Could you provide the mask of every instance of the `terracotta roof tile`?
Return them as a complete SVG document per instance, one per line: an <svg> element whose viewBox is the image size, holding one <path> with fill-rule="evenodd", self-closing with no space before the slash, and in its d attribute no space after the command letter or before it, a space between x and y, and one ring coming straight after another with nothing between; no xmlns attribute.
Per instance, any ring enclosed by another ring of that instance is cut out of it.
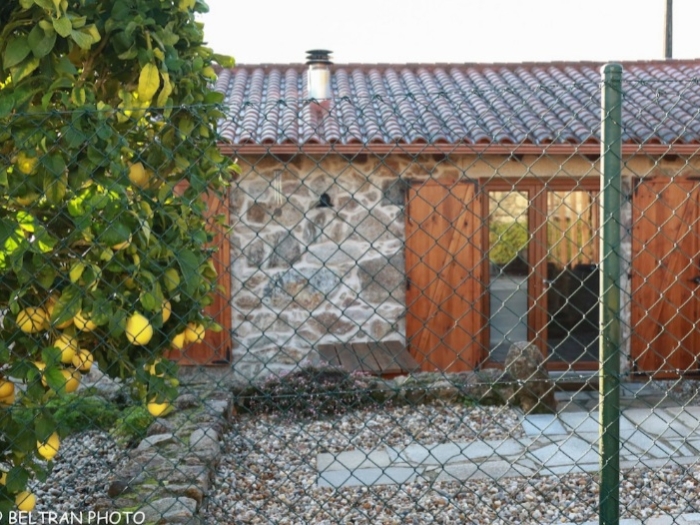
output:
<svg viewBox="0 0 700 525"><path fill-rule="evenodd" d="M570 144L599 142L600 128L600 64L577 63L502 64L500 65L332 65L332 98L327 109L322 111L308 100L305 66L241 66L231 70L221 70L215 88L226 95L228 116L221 126L222 138L235 144L305 144L309 143L374 144L491 144ZM624 63L623 141L634 144L655 143L667 144L700 143L700 60L688 61Z"/></svg>

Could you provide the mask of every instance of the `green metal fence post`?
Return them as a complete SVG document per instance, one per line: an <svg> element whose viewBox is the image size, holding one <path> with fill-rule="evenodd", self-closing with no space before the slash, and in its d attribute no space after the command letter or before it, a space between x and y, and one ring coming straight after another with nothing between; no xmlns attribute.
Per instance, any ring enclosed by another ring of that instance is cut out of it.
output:
<svg viewBox="0 0 700 525"><path fill-rule="evenodd" d="M600 317L601 321L599 386L600 390L600 477L599 524L604 525L618 525L620 516L619 501L619 447L620 346L621 342L620 319L620 258L621 154L622 92L621 90L622 66L618 64L606 64L601 70L603 79L602 100L601 188L602 192L601 221L601 242Z"/></svg>

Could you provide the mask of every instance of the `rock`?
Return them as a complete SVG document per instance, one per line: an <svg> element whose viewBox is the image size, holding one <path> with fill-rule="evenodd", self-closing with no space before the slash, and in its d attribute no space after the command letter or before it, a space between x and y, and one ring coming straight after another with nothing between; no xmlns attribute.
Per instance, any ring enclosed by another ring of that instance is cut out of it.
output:
<svg viewBox="0 0 700 525"><path fill-rule="evenodd" d="M185 393L178 396L174 402L174 406L179 410L183 410L198 407L200 403L198 396L193 394Z"/></svg>
<svg viewBox="0 0 700 525"><path fill-rule="evenodd" d="M197 502L193 499L185 497L180 497L176 498L170 497L160 499L146 504L140 509L144 514L144 522L156 522L160 523L162 519L166 523L189 523L193 518L197 508Z"/></svg>
<svg viewBox="0 0 700 525"><path fill-rule="evenodd" d="M198 457L207 461L216 461L219 457L221 453L218 434L213 428L201 428L192 432L190 436L190 446L193 453Z"/></svg>
<svg viewBox="0 0 700 525"><path fill-rule="evenodd" d="M163 418L157 418L149 427L147 433L148 436L154 436L152 435L171 433L173 432L173 427L172 423L168 420Z"/></svg>
<svg viewBox="0 0 700 525"><path fill-rule="evenodd" d="M155 447L176 442L173 433L165 433L163 434L159 434L151 435L145 438L141 441L136 449L138 451L144 450Z"/></svg>
<svg viewBox="0 0 700 525"><path fill-rule="evenodd" d="M542 353L535 345L524 341L520 341L512 344L505 359L505 371L518 385L509 403L520 406L524 413L556 413L557 405L554 394L554 385L546 370Z"/></svg>
<svg viewBox="0 0 700 525"><path fill-rule="evenodd" d="M115 480L109 485L107 493L110 498L115 498L126 492L130 490L129 483L123 480Z"/></svg>

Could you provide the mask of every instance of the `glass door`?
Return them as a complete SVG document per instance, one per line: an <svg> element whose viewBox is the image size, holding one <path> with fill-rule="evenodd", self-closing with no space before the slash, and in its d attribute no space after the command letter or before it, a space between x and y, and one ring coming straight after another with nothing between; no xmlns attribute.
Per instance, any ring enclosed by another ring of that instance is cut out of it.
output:
<svg viewBox="0 0 700 525"><path fill-rule="evenodd" d="M546 339L550 361L574 365L580 362L596 361L598 357L598 335L599 313L598 308L599 286L598 268L599 252L597 231L599 219L596 192L579 189L547 192L547 220L546 229L547 237L546 280L545 284L547 308Z"/></svg>
<svg viewBox="0 0 700 525"><path fill-rule="evenodd" d="M511 183L504 181L492 181L486 187L488 235L488 249L489 361L496 364L503 363L511 344L517 341L531 341L541 349L551 369L590 369L596 366L598 350L598 222L597 181L541 181L529 179Z"/></svg>

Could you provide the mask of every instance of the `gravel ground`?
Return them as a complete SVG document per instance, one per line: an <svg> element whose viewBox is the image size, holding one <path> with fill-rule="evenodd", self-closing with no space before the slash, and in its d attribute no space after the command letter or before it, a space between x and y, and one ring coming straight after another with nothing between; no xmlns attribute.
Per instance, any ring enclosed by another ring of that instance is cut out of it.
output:
<svg viewBox="0 0 700 525"><path fill-rule="evenodd" d="M59 453L54 460L54 467L46 483L32 482L31 489L37 496L36 511L54 511L58 513L98 510L101 499L108 499L107 490L111 481L110 475L121 467L127 459L125 450L117 445L107 432L88 431L65 438L61 443Z"/></svg>
<svg viewBox="0 0 700 525"><path fill-rule="evenodd" d="M427 406L368 409L320 421L298 421L265 415L242 416L224 438L224 455L205 514L207 524L392 524L526 524L579 522L595 519L598 502L598 478L594 475L545 476L527 479L513 478L491 481L425 483L417 482L396 486L354 487L337 490L316 487L316 454L323 452L335 453L360 448L469 441L478 436L487 439L522 436L515 411L499 407L467 407L451 404L433 404ZM700 508L700 466L670 467L654 470L640 468L625 473L621 490L624 517L641 519L666 513L698 512Z"/></svg>

